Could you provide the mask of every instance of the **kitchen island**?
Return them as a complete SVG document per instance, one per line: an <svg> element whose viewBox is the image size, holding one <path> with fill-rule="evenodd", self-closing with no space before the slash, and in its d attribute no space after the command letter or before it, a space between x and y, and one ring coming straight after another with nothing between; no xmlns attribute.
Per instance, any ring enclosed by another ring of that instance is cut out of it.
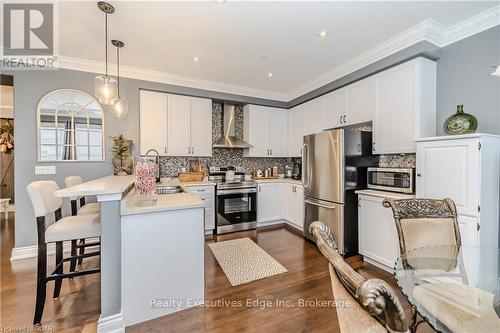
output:
<svg viewBox="0 0 500 333"><path fill-rule="evenodd" d="M204 297L204 202L191 192L159 195L157 200L152 206L141 206L133 188L134 176L108 176L57 191L55 196L64 197L95 195L101 204L101 315L98 322L97 332L124 332L126 326L168 314L197 304Z"/></svg>

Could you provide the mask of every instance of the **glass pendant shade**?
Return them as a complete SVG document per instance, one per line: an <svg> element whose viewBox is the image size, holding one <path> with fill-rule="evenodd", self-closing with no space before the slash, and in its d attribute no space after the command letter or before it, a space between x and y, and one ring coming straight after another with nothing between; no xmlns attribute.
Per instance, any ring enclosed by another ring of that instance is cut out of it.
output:
<svg viewBox="0 0 500 333"><path fill-rule="evenodd" d="M101 76L96 76L95 81L95 95L98 99L99 103L106 105L113 105L116 101L118 97L117 81L115 79L105 75L99 75Z"/></svg>
<svg viewBox="0 0 500 333"><path fill-rule="evenodd" d="M115 117L119 119L125 118L128 112L128 105L127 100L120 97L118 97L115 103L112 107L112 112Z"/></svg>

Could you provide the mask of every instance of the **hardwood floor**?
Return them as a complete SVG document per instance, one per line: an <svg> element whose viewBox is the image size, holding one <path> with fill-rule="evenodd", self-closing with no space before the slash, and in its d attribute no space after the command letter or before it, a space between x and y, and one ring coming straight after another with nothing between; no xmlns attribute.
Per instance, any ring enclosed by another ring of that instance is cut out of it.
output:
<svg viewBox="0 0 500 333"><path fill-rule="evenodd" d="M314 302L318 300L333 300L327 263L314 244L286 228L281 226L218 236L207 239L207 243L216 241L246 237L250 238L288 269L286 273L235 287L232 287L208 247L205 247L205 281L207 306L189 309L127 328L127 333L176 332L339 332L339 328L335 308L313 306L299 307L301 300ZM13 217L7 222L1 221L1 319L0 328L31 327L34 305L36 264L35 259L30 259L10 262L10 253L13 246ZM53 283L49 284L42 324L52 332L95 332L100 311L99 296L100 290L99 275L92 275L64 281L60 299L55 300L51 299ZM363 276L381 278L387 281L396 288L392 275L352 257L349 261ZM215 306L219 303L236 301L238 306ZM96 264L96 258L84 261L84 266L92 266ZM429 330L422 324L417 332L422 333ZM408 303L399 295L406 309L409 309ZM50 266L53 267L55 259L49 258ZM271 306L261 307L265 302L270 302ZM247 300L254 303L246 304Z"/></svg>

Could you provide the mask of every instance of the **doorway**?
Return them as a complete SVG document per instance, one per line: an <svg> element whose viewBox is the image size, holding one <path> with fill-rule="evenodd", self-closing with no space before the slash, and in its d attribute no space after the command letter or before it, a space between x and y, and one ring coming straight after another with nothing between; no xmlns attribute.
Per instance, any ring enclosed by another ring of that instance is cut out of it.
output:
<svg viewBox="0 0 500 333"><path fill-rule="evenodd" d="M8 75L0 75L0 181L0 218L3 220L8 220L9 214L13 215L14 211L14 123L14 92L13 77Z"/></svg>

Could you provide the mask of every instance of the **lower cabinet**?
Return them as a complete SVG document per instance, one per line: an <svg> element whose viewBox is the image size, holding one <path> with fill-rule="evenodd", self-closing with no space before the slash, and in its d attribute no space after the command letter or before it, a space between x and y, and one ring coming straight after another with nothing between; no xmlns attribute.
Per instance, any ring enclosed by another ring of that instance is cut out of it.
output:
<svg viewBox="0 0 500 333"><path fill-rule="evenodd" d="M478 229L479 221L477 217L461 216L459 214L458 218L458 223L460 232L461 240L461 244L465 246L479 246L479 233Z"/></svg>
<svg viewBox="0 0 500 333"><path fill-rule="evenodd" d="M298 229L303 230L304 211L304 195L303 186L299 184L295 184L284 182L277 182L275 183L261 183L258 185L257 206L258 223L260 223L283 220L287 221L290 225Z"/></svg>
<svg viewBox="0 0 500 333"><path fill-rule="evenodd" d="M399 245L398 236L395 223L391 209L383 207L382 203L384 198L365 195L360 194L358 198L358 226L359 248L359 253L377 264L382 268L391 271L399 254Z"/></svg>
<svg viewBox="0 0 500 333"><path fill-rule="evenodd" d="M257 204L257 222L259 223L279 220L282 219L281 214L281 183L258 183Z"/></svg>
<svg viewBox="0 0 500 333"><path fill-rule="evenodd" d="M200 186L186 186L189 190L197 195L200 199L206 203L205 212L205 233L211 233L215 228L215 189L213 185L204 185Z"/></svg>
<svg viewBox="0 0 500 333"><path fill-rule="evenodd" d="M282 187L282 212L283 219L289 222L290 224L298 229L303 230L304 216L304 193L302 185L296 185L288 183L284 183Z"/></svg>

